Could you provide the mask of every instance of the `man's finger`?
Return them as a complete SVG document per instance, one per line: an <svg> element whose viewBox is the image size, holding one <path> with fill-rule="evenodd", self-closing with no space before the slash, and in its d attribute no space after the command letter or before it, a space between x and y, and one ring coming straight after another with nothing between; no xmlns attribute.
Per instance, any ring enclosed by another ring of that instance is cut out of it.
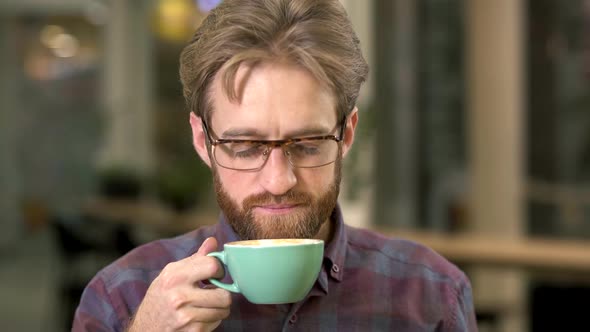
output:
<svg viewBox="0 0 590 332"><path fill-rule="evenodd" d="M226 290L218 288L213 289L193 289L189 290L186 294L190 297L190 301L186 302L183 307L189 306L193 307L204 308L229 309L231 305L232 301L232 296L230 292Z"/></svg>
<svg viewBox="0 0 590 332"><path fill-rule="evenodd" d="M216 251L218 246L217 241L214 237L208 237L202 244L198 250L195 255L202 256L204 256L211 252Z"/></svg>
<svg viewBox="0 0 590 332"><path fill-rule="evenodd" d="M188 259L193 260L199 257L205 256L209 253L217 250L218 246L217 240L213 237L209 237L203 242L197 252ZM225 271L223 267L219 261L216 258L206 257L212 259L216 263L214 267L208 269L214 274L212 276L219 279L223 278Z"/></svg>

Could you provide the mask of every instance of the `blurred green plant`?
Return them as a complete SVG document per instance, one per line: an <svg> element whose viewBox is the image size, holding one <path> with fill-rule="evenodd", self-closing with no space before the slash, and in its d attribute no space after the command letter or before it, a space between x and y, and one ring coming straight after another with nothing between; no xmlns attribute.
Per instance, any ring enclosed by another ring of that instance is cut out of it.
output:
<svg viewBox="0 0 590 332"><path fill-rule="evenodd" d="M154 179L156 196L165 204L178 211L182 211L196 207L206 202L210 192L212 180L209 168L197 158L187 158L161 167L157 172Z"/></svg>

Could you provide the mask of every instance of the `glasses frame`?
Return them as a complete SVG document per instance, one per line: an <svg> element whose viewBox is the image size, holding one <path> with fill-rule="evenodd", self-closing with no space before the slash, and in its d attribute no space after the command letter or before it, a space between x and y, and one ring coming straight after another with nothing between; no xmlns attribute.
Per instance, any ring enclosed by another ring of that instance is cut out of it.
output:
<svg viewBox="0 0 590 332"><path fill-rule="evenodd" d="M229 167L222 165L218 162L215 154L215 150L218 145L226 143L254 143L264 145L268 148L265 151L266 156L274 149L280 147L285 155L290 165L296 168L316 168L325 166L333 163L338 159L321 165L313 166L298 166L293 164L289 155L283 147L295 143L308 141L327 140L332 140L338 143L342 142L344 138L344 133L346 126L347 117L345 115L340 123L340 128L339 137L332 135L322 135L296 138L292 138L277 140L261 140L239 139L214 139L211 135L212 131L210 131L205 121L202 121L202 126L207 138L208 142L212 146L211 154L216 164L223 168L232 170L253 172L258 171L264 167L268 159L269 158L265 157L264 161L260 167L249 169L238 169Z"/></svg>

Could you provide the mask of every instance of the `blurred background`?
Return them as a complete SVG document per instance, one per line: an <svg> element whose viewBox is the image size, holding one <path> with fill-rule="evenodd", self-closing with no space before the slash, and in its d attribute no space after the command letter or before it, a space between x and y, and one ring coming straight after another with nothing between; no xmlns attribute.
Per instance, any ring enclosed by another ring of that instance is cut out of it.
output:
<svg viewBox="0 0 590 332"><path fill-rule="evenodd" d="M346 162L341 202L347 223L413 239L429 245L465 270L472 281L480 331L565 331L582 329L588 325L584 305L590 296L590 0L341 0L350 14L371 67L370 81L364 86L359 100L360 120L355 148ZM211 188L210 173L194 153L178 75L179 52L208 11L221 0L0 0L0 323L6 331L67 331L84 284L102 267L135 246L157 238L180 234L204 224L214 223L218 212Z"/></svg>

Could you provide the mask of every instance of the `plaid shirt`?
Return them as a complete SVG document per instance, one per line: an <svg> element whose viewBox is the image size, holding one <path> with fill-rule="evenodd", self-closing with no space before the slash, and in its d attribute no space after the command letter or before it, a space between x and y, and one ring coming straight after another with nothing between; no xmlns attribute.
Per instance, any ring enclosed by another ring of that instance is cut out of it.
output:
<svg viewBox="0 0 590 332"><path fill-rule="evenodd" d="M306 298L299 303L282 305L257 305L249 303L241 294L232 294L233 299L230 316L218 327L220 331L464 331L477 331L470 284L465 275L456 267L434 252L418 244L403 239L390 239L369 231L353 228L344 224L340 209L336 208L331 218L335 225L334 239L326 246L323 267L315 285ZM199 229L176 238L155 241L136 248L98 273L90 282L83 294L73 322L73 331L123 331L142 300L150 284L168 263L188 257L196 251L207 237L216 237L220 245L239 239L222 216L217 224Z"/></svg>

